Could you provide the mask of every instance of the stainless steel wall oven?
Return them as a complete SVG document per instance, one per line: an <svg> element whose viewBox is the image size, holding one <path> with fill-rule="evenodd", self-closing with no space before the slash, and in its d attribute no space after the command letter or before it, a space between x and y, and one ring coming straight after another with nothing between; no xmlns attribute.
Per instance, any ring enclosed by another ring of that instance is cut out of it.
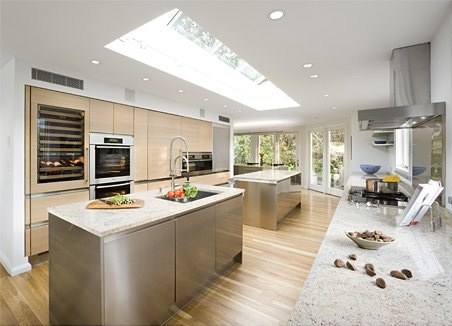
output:
<svg viewBox="0 0 452 326"><path fill-rule="evenodd" d="M90 197L91 199L108 197L117 193L122 194L127 194L133 192L133 168L134 164L133 159L133 136L95 133L90 133Z"/></svg>
<svg viewBox="0 0 452 326"><path fill-rule="evenodd" d="M205 174L212 172L213 165L212 152L199 152L193 153L193 152L189 154L189 166L190 176ZM186 163L184 160L182 163L182 168L186 170Z"/></svg>

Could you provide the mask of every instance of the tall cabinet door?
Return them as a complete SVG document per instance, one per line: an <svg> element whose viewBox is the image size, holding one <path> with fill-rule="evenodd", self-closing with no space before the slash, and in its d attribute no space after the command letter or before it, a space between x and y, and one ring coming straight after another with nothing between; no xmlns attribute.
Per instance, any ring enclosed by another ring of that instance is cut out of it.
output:
<svg viewBox="0 0 452 326"><path fill-rule="evenodd" d="M37 88L33 87L31 91L30 118L30 189L32 194L63 190L75 189L88 187L88 170L89 164L88 160L89 136L89 102L88 98Z"/></svg>
<svg viewBox="0 0 452 326"><path fill-rule="evenodd" d="M157 179L169 177L169 161L170 157L169 153L170 141L176 136L181 136L181 117L177 116L153 111L148 111L148 180ZM173 157L176 157L181 147L179 142L174 145Z"/></svg>
<svg viewBox="0 0 452 326"><path fill-rule="evenodd" d="M212 152L213 150L213 129L212 124L211 122L203 121L199 121L199 133L198 151L201 152Z"/></svg>
<svg viewBox="0 0 452 326"><path fill-rule="evenodd" d="M109 133L113 133L113 103L105 101L94 99L89 99L90 107L90 132Z"/></svg>
<svg viewBox="0 0 452 326"><path fill-rule="evenodd" d="M113 113L114 117L113 122L113 132L116 134L122 134L133 135L134 129L134 109L133 107L115 103Z"/></svg>
<svg viewBox="0 0 452 326"><path fill-rule="evenodd" d="M187 118L182 118L182 125L181 132L182 136L186 139L189 153L190 152L198 152L199 150L199 121L195 119Z"/></svg>
<svg viewBox="0 0 452 326"><path fill-rule="evenodd" d="M149 111L144 109L134 108L134 158L135 166L134 177L135 181L147 180L148 168L148 121L147 117Z"/></svg>

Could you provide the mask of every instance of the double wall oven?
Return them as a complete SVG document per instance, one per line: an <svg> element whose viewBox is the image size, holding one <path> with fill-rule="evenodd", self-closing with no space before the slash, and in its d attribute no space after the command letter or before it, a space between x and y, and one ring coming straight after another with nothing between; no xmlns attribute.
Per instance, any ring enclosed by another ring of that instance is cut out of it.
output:
<svg viewBox="0 0 452 326"><path fill-rule="evenodd" d="M117 194L128 194L133 192L133 168L134 164L133 159L133 136L96 133L90 133L90 199L103 198L113 196Z"/></svg>

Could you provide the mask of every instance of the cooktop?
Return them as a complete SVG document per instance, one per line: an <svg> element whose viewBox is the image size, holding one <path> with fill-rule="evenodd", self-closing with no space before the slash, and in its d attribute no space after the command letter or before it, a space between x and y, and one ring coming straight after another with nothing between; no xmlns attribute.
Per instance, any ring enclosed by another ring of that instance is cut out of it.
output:
<svg viewBox="0 0 452 326"><path fill-rule="evenodd" d="M364 203L368 203L382 205L400 206L405 207L409 199L405 194L401 192L393 193L383 193L371 192L367 191L364 187L351 187L348 198L349 202Z"/></svg>

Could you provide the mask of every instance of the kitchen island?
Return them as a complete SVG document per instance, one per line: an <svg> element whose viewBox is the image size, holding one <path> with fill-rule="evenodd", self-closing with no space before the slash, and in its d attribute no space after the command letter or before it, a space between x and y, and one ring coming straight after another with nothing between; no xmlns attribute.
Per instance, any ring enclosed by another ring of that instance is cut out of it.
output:
<svg viewBox="0 0 452 326"><path fill-rule="evenodd" d="M277 170L270 169L238 175L234 177L234 186L245 190L244 203L244 224L272 230L277 230L278 224L282 222L289 213L301 205L301 172L297 171Z"/></svg>
<svg viewBox="0 0 452 326"><path fill-rule="evenodd" d="M435 232L430 231L430 219L427 214L419 225L407 227L399 227L402 209L390 206L373 207L350 205L345 194L340 202L335 213L298 300L289 319L289 326L303 325L452 325L452 225L450 215L443 219L443 226ZM393 243L378 250L367 250L359 248L345 236L344 231L362 231L367 230L380 230L396 239ZM406 281L389 276L391 270L410 269L414 276ZM344 268L336 268L333 263L336 258L352 262L358 270L354 271ZM365 186L361 173L350 176L348 186ZM374 264L377 275L373 277L367 275L362 267L367 263ZM380 277L386 281L386 289L376 287L375 280ZM359 258L354 262L347 257L353 252Z"/></svg>
<svg viewBox="0 0 452 326"><path fill-rule="evenodd" d="M241 262L243 225L242 212L243 190L223 187L196 185L202 192L210 192L211 196L187 203L179 203L159 198L162 194L157 191L133 194L131 198L144 200L144 207L135 209L111 209L91 210L85 209L87 202L49 208L49 306L51 323L61 325L158 325L162 324L204 290L235 262Z"/></svg>

